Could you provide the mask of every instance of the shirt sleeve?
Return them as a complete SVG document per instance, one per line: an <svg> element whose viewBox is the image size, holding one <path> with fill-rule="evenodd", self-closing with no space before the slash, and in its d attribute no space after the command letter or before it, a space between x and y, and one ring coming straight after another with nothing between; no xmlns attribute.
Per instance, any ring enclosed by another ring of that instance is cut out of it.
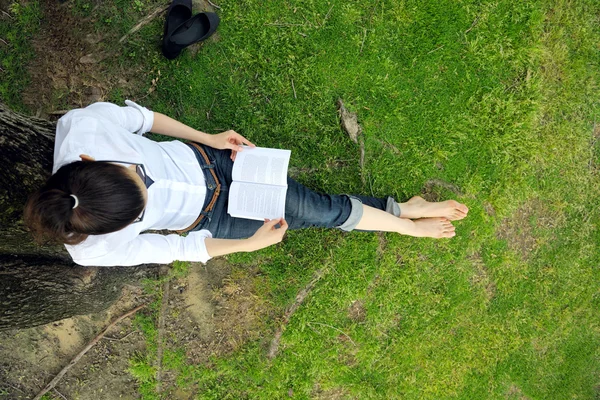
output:
<svg viewBox="0 0 600 400"><path fill-rule="evenodd" d="M185 238L176 234L165 235L157 234L141 234L132 240L124 244L107 254L97 257L82 259L73 258L75 263L85 266L129 266L154 263L163 264L167 264L177 260L181 261L206 262L211 258L207 251L205 244L205 239L212 237L211 233L207 230L190 232Z"/></svg>
<svg viewBox="0 0 600 400"><path fill-rule="evenodd" d="M130 132L134 132L141 135L151 130L154 122L154 113L146 108L137 104L129 100L125 101L126 106L118 106L114 104L105 102L100 102L92 104L85 108L86 114L95 114L95 116L109 120L115 124L120 126Z"/></svg>

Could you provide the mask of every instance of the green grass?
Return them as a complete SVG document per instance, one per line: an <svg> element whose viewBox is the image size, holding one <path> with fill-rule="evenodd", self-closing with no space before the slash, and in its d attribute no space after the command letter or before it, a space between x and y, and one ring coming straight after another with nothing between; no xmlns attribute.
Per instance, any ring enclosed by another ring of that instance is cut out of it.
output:
<svg viewBox="0 0 600 400"><path fill-rule="evenodd" d="M599 380L598 287L598 174L589 161L598 162L597 148L591 148L593 124L599 113L597 98L599 53L597 3L493 2L378 2L371 4L344 2L251 2L222 4L220 41L205 47L197 57L184 56L171 68L163 70L163 81L152 100L153 108L174 115L193 126L213 132L232 127L261 145L293 149L293 166L319 169L314 174L300 176L301 181L319 190L335 192L357 191L405 198L418 192L427 179L438 178L457 184L471 210L468 220L458 223L458 237L446 243L386 235L388 245L381 259L377 254L378 239L370 234L345 235L334 232L293 232L281 246L252 255L239 255L229 258L241 264L259 260L271 283L260 291L283 311L319 267L328 264L330 270L286 328L279 357L268 363L263 343L250 343L235 355L186 370L187 381L198 385L198 398L285 398L291 388L295 397L306 398L340 394L353 398L596 398ZM339 96L357 113L366 133L368 187L360 185L357 148L340 132L334 103ZM497 234L505 218L526 218L516 232L502 239ZM367 318L359 324L349 318L347 309L355 299L364 302ZM522 255L509 241L532 240L534 248ZM492 216L484 211L487 203L496 210ZM483 280L495 288L490 296ZM391 142L400 154L385 145Z"/></svg>
<svg viewBox="0 0 600 400"><path fill-rule="evenodd" d="M0 17L0 37L2 41L0 45L0 100L15 110L23 111L21 92L29 82L28 73L26 67L34 55L31 40L38 31L40 25L41 11L38 1L15 1L10 4L8 12Z"/></svg>
<svg viewBox="0 0 600 400"><path fill-rule="evenodd" d="M145 64L148 71L162 71L155 91L141 103L210 133L233 128L260 146L292 149L292 167L317 171L298 175L298 180L317 190L342 193L357 192L405 199L419 192L429 178L455 183L471 211L467 220L456 223L458 236L447 242L386 235L385 252L378 254L379 239L373 234L315 230L289 233L283 244L259 252L228 257L239 269L249 263L259 265L264 278L255 290L280 316L320 267L327 271L285 329L277 359L268 361L265 347L277 326L275 320L265 321L264 340L249 341L237 352L202 365L187 365L181 349L166 349L163 366L178 376L178 384L195 390L199 399L258 399L293 398L511 399L597 399L600 382L600 252L599 175L600 161L598 92L600 59L600 5L595 1L385 1L366 2L330 0L280 1L221 1L219 39L204 44L195 57L187 52L173 62L150 56ZM356 113L365 133L367 186L361 182L357 148L339 128L335 102L339 97ZM134 359L130 371L138 380L143 398L155 398L152 364L156 346L152 318L146 322L149 352ZM161 26L155 21L129 44L119 62L132 62L131 52L150 54ZM347 310L357 299L365 306L365 320L352 320ZM130 21L113 21L116 30L127 31ZM188 267L179 264L175 275L185 274ZM112 100L123 100L117 90Z"/></svg>

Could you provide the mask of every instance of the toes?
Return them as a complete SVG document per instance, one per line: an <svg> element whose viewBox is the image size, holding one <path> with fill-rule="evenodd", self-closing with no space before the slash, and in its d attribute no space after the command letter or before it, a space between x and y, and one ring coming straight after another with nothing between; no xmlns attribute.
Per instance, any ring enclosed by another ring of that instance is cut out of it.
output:
<svg viewBox="0 0 600 400"><path fill-rule="evenodd" d="M465 214L466 217L466 213L467 214L469 210L467 206L459 203L457 207L455 207L457 210Z"/></svg>
<svg viewBox="0 0 600 400"><path fill-rule="evenodd" d="M454 212L460 214L458 215L466 216L469 210L467 206L454 200L449 200L448 203L451 207L455 209Z"/></svg>
<svg viewBox="0 0 600 400"><path fill-rule="evenodd" d="M451 215L451 219L454 220L459 220L464 218L468 215L467 214L458 210L454 210L456 211Z"/></svg>

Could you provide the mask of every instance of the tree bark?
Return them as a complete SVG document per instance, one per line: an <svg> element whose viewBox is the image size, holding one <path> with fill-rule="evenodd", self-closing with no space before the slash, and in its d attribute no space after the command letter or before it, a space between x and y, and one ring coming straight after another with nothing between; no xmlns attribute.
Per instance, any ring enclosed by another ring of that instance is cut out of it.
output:
<svg viewBox="0 0 600 400"><path fill-rule="evenodd" d="M30 327L77 315L96 312L106 309L118 298L125 283L134 283L143 277L150 277L158 275L158 266L95 268L77 266L70 259L63 246L37 246L24 228L22 222L22 209L29 195L45 182L52 172L55 123L14 113L0 102L0 320L0 330Z"/></svg>
<svg viewBox="0 0 600 400"><path fill-rule="evenodd" d="M119 298L125 283L136 283L143 278L158 277L158 266L115 267L80 267L66 260L55 257L28 255L28 256L0 255L0 331L15 328L25 328L44 324L77 315L99 312L107 308Z"/></svg>

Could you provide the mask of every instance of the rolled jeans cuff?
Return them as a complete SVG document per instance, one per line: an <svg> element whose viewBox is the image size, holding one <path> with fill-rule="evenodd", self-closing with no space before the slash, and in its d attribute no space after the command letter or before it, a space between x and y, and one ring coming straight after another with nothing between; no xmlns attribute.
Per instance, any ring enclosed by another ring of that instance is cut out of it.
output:
<svg viewBox="0 0 600 400"><path fill-rule="evenodd" d="M399 205L395 200L394 198L388 196L387 200L386 209L385 211L397 217L400 217L401 211Z"/></svg>
<svg viewBox="0 0 600 400"><path fill-rule="evenodd" d="M351 205L351 211L349 216L347 220L341 225L338 228L344 231L350 231L354 230L360 221L362 217L363 213L363 205L360 199L352 196L347 195L350 201Z"/></svg>
<svg viewBox="0 0 600 400"><path fill-rule="evenodd" d="M363 215L363 204L361 200L353 196L345 195L349 198L351 205L351 211L349 216L347 220L341 225L338 228L344 231L350 231L354 230L360 221ZM386 202L386 206L385 211L388 213L398 217L400 216L400 207L393 197L388 197Z"/></svg>

